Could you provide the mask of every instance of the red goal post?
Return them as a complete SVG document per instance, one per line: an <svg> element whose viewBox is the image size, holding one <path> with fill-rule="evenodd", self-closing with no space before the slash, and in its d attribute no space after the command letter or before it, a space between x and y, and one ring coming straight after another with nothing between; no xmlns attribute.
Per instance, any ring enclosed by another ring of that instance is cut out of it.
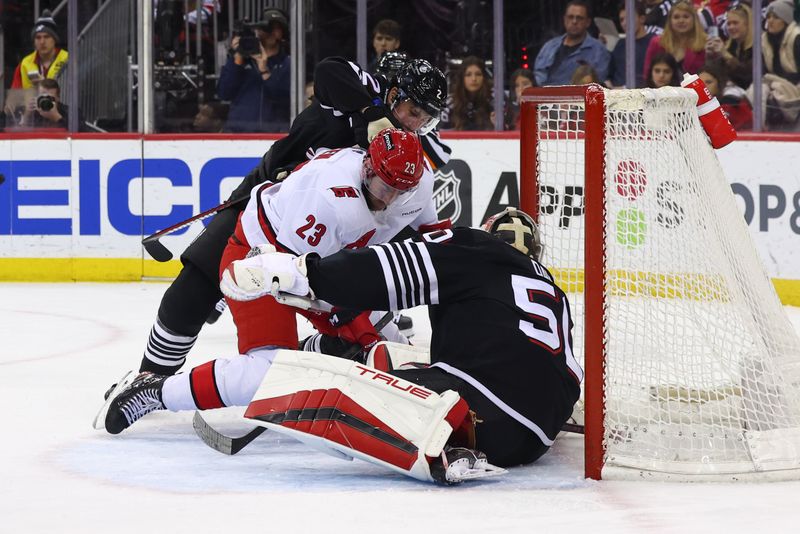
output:
<svg viewBox="0 0 800 534"><path fill-rule="evenodd" d="M536 169L539 131L538 103L576 103L585 105L585 130L575 135L583 135L585 146L586 227L596 229L596 233L586 232L585 241L587 263L584 276L586 307L590 309L602 309L605 301L603 292L604 268L602 260L604 247L602 233L604 226L604 145L605 141L604 92L600 86L593 84L588 86L561 86L546 88L532 88L525 91L521 104L520 173L520 208L538 220L539 208L539 199ZM584 419L585 445L585 473L588 478L600 479L603 456L603 385L602 380L605 357L603 338L603 314L595 314L586 318L584 365L585 376L584 391L584 402L586 415ZM589 347L597 347L593 352Z"/></svg>
<svg viewBox="0 0 800 534"><path fill-rule="evenodd" d="M570 299L575 321L575 347L584 355L585 472L587 477L685 480L800 479L800 343L759 260L748 231L720 167L698 121L693 92L677 88L662 90L609 90L592 85L530 88L521 97L520 205L539 222L545 247L544 263L551 269Z"/></svg>

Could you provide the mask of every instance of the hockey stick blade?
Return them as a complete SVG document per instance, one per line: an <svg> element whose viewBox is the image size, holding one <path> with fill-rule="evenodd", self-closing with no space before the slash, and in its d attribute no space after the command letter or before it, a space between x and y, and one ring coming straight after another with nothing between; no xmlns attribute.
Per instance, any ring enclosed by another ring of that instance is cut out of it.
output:
<svg viewBox="0 0 800 534"><path fill-rule="evenodd" d="M167 262L173 258L173 254L158 240L154 240L150 241L143 241L143 246L150 256L157 261L162 262Z"/></svg>
<svg viewBox="0 0 800 534"><path fill-rule="evenodd" d="M250 194L239 198L229 200L219 205L173 225L146 237L142 240L142 244L150 255L159 262L165 262L170 260L173 256L171 252L159 242L160 238L178 231L193 224L194 222L208 218L227 208L249 200Z"/></svg>
<svg viewBox="0 0 800 534"><path fill-rule="evenodd" d="M240 437L230 437L223 434L211 427L204 419L199 411L196 411L193 418L193 427L196 433L205 444L221 453L228 455L235 455L264 432L266 427L257 427Z"/></svg>
<svg viewBox="0 0 800 534"><path fill-rule="evenodd" d="M571 433L584 434L584 425L581 425L567 422L563 424L561 431Z"/></svg>

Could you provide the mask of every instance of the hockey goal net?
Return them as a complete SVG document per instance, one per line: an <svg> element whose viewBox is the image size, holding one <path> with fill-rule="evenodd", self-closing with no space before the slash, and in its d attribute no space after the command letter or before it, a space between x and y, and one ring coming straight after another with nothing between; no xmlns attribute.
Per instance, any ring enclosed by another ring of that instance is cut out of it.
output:
<svg viewBox="0 0 800 534"><path fill-rule="evenodd" d="M543 263L551 268L571 300L575 353L584 355L585 474L590 478L726 479L751 478L778 479L800 478L800 343L763 268L730 187L697 119L694 92L678 88L651 90L604 90L598 85L530 89L522 99L521 168L521 208L537 216L545 245Z"/></svg>

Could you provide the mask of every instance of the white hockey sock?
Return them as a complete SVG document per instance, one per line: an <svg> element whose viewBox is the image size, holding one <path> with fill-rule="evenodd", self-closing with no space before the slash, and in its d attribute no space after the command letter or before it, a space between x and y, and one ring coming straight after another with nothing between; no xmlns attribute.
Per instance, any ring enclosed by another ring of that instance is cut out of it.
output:
<svg viewBox="0 0 800 534"><path fill-rule="evenodd" d="M246 355L218 359L214 361L214 375L216 388L225 406L244 406L248 405L263 379L273 360L278 349L272 349L260 348L252 351ZM190 410L197 409L192 391L191 372L177 374L166 379L163 387L162 396L164 406L171 411Z"/></svg>

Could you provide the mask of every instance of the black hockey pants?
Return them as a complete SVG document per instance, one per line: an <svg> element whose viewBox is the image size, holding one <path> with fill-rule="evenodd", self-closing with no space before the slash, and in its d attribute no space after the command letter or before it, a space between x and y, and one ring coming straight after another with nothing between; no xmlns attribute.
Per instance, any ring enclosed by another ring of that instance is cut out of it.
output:
<svg viewBox="0 0 800 534"><path fill-rule="evenodd" d="M471 410L475 412L477 418L476 429L476 448L486 454L489 462L500 467L506 467L527 464L536 460L546 452L549 448L530 430L501 410L485 396L470 384L455 376L435 367L417 369L395 370L390 373L406 380L422 385L438 393L450 389L456 391L468 404Z"/></svg>

